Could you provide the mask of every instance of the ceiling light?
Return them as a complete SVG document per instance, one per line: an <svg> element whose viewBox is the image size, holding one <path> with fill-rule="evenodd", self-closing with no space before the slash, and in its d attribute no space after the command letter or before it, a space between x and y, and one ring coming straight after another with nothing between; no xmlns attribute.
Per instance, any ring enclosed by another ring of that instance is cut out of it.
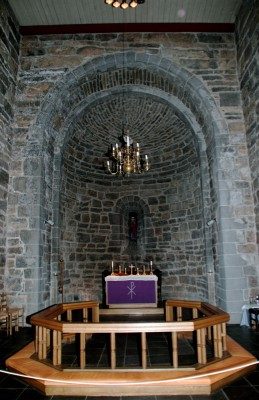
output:
<svg viewBox="0 0 259 400"><path fill-rule="evenodd" d="M136 0L132 0L129 4L129 6L133 8L137 7L138 4Z"/></svg>
<svg viewBox="0 0 259 400"><path fill-rule="evenodd" d="M121 3L119 1L115 0L112 4L112 6L116 8L120 7Z"/></svg>
<svg viewBox="0 0 259 400"><path fill-rule="evenodd" d="M111 146L111 148L108 153L109 159L107 162L107 169L109 173L113 175L124 176L128 176L133 173L138 174L149 171L150 166L147 154L143 158L140 153L140 147L138 142L136 145L136 147L134 147L132 139L128 135L121 137L121 147L116 142L115 146Z"/></svg>
<svg viewBox="0 0 259 400"><path fill-rule="evenodd" d="M131 8L136 8L138 5L146 3L145 2L145 0L104 0L104 3L108 5L112 6L116 8L120 8L124 10L125 10L130 7Z"/></svg>
<svg viewBox="0 0 259 400"><path fill-rule="evenodd" d="M121 3L120 7L125 10L126 9L127 9L129 5L128 4L126 1L127 0L125 0Z"/></svg>

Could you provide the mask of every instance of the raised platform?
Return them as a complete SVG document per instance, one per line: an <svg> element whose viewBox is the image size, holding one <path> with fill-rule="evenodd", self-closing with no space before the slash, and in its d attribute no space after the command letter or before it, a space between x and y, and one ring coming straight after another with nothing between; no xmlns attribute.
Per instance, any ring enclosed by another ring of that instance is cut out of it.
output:
<svg viewBox="0 0 259 400"><path fill-rule="evenodd" d="M194 394L208 395L236 379L248 373L256 368L256 359L248 352L232 339L227 336L227 344L230 357L208 365L200 370L190 371L186 370L180 371L172 368L160 370L156 369L148 370L139 369L135 370L88 370L62 371L49 366L32 358L35 351L33 341L28 345L7 360L6 365L9 370L22 375L23 379L46 395L95 396L132 396L137 394L141 396L150 395L189 395Z"/></svg>

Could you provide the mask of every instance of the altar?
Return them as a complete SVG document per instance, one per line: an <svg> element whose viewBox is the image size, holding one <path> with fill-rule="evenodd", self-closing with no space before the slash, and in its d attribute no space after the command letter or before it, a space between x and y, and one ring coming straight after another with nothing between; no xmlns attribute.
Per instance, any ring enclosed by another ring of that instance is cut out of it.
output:
<svg viewBox="0 0 259 400"><path fill-rule="evenodd" d="M158 277L155 275L109 275L105 277L106 293L106 304L110 307L123 307L128 308L133 306L136 307L157 307L157 283Z"/></svg>

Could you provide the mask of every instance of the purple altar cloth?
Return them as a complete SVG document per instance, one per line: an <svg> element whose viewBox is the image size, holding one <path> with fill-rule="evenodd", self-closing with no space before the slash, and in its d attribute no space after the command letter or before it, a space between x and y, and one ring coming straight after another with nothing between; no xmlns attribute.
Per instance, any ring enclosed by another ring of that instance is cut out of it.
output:
<svg viewBox="0 0 259 400"><path fill-rule="evenodd" d="M117 304L139 304L157 303L156 280L137 280L133 278L133 279L109 281L106 282L106 301L108 305Z"/></svg>

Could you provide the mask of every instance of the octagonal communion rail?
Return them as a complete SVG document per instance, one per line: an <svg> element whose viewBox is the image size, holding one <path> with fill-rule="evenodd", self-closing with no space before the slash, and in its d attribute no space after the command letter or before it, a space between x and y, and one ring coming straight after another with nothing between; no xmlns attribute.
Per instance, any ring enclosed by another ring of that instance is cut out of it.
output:
<svg viewBox="0 0 259 400"><path fill-rule="evenodd" d="M54 369L64 380L63 385L59 383L48 383L48 379L34 379L30 382L47 395L68 393L79 395L86 394L103 395L108 393L115 396L120 395L133 395L137 389L139 394L146 395L151 394L184 394L188 393L209 394L214 389L220 387L221 377L208 379L195 385L194 381L190 383L183 382L176 383L173 379L193 373L215 371L220 363L222 368L237 364L237 362L248 363L256 359L226 336L226 324L229 319L229 315L223 311L207 303L197 301L167 300L164 307L165 322L99 322L99 304L94 301L89 301L74 303L64 303L52 306L32 316L30 321L36 328L34 348L30 345L20 353L8 359L6 363L9 369L23 373L28 372L28 362L25 369L16 360L29 354L30 363L36 365L38 370L53 375L50 371ZM137 368L117 368L116 335L128 333L140 334L141 348L141 366ZM172 365L168 367L150 368L147 361L147 334L154 333L168 334L171 338L170 345ZM86 342L94 334L108 334L110 338L110 369L87 369ZM62 369L62 347L66 337L75 337L76 334L79 339L78 364L80 368ZM178 343L180 337L191 337L195 347L197 361L193 366L184 368L179 365L179 354ZM254 367L245 364L235 372L225 374L223 382L228 382L243 374ZM77 385L69 385L66 381L72 378L76 372ZM151 383L152 390L146 385L147 381L154 379L159 383ZM81 379L88 379L92 379L91 383L80 385ZM207 353L208 343L214 356L209 358ZM233 343L236 352L238 348L238 357L233 359ZM170 384L164 384L165 377L169 377ZM99 378L104 379L105 383L97 384ZM76 315L77 320L74 319L74 310L77 310ZM114 383L112 389L110 385L111 379ZM122 371L126 371L124 375L120 375Z"/></svg>

